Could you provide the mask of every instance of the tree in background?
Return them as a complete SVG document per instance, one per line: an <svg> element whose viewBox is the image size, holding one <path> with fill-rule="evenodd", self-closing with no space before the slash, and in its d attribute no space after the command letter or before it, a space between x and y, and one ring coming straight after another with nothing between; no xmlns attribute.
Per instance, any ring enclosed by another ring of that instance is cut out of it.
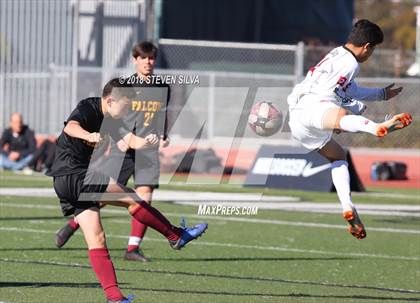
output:
<svg viewBox="0 0 420 303"><path fill-rule="evenodd" d="M382 29L386 38L382 46L380 47L393 49L400 48L408 50L412 50L415 48L416 36L416 15L414 11L414 7L420 4L420 0L355 0L355 17L358 19L367 19L378 24Z"/></svg>

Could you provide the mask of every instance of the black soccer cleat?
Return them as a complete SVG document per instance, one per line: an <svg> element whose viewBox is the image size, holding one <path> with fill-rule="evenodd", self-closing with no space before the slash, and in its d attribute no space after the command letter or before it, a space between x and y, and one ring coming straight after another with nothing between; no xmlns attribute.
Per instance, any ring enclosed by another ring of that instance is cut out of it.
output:
<svg viewBox="0 0 420 303"><path fill-rule="evenodd" d="M55 243L58 248L59 248L63 247L72 236L74 234L75 230L73 230L69 224L66 224L65 226L58 230L57 231L55 235Z"/></svg>
<svg viewBox="0 0 420 303"><path fill-rule="evenodd" d="M136 261L143 262L145 263L150 261L144 254L142 250L140 248L135 250L128 252L130 251L126 251L124 255L124 259L130 261Z"/></svg>

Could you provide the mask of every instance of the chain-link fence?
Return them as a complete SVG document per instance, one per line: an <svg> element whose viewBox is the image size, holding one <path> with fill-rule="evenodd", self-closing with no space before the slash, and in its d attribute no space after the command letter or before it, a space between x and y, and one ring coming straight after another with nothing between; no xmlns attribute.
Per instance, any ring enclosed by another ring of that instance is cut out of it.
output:
<svg viewBox="0 0 420 303"><path fill-rule="evenodd" d="M274 143L291 139L286 122L282 131L269 138L262 138L257 136L247 127L239 125L240 119L246 118L247 113L246 108L255 102L264 100L272 102L281 110L285 121L287 117L287 108L286 99L296 81L295 74L285 75L262 73L251 73L212 71L202 71L171 69L157 69L156 74L182 76L186 79L198 79L199 83L172 83L171 88L171 99L169 109L169 121L172 126L171 135L183 138L194 138L201 128L201 137L211 140L241 136L256 144L267 143ZM37 74L31 75L39 81L45 82L44 88L47 98L41 102L34 103L34 111L38 117L36 127L37 133L57 133L61 130L63 121L70 112L75 103L66 98L68 86L72 79L72 68L67 66L50 66L50 71L41 77ZM365 86L384 86L392 82L404 86L403 94L388 102L367 102L368 108L366 116L376 121L384 120L385 115L405 111L413 114L416 120L420 118L419 109L420 83L418 79L388 78L359 78L359 84ZM89 96L100 96L102 85L109 79L116 76L132 74L134 70L130 67L123 69L107 69L95 67L77 67L77 89L76 101ZM338 136L338 140L345 145L356 147L366 146L397 147L418 147L418 126L416 123L403 132L393 134L385 140L379 140L371 136L342 134ZM19 106L19 102L13 104ZM25 89L25 85L20 88Z"/></svg>
<svg viewBox="0 0 420 303"><path fill-rule="evenodd" d="M398 78L405 77L407 69L415 62L416 54L414 51L409 51L401 49L382 49L379 45L371 57L365 62L361 64L360 77L367 77L384 78L393 77ZM305 71L319 62L334 46L306 46L304 52L304 67Z"/></svg>
<svg viewBox="0 0 420 303"><path fill-rule="evenodd" d="M369 87L383 87L393 82L398 86L403 86L403 92L396 97L388 101L376 102L365 102L367 109L363 115L375 121L383 121L386 115L391 115L403 112L410 113L414 119L412 125L402 131L389 134L386 138L377 138L370 135L362 134L353 135L349 134L341 134L337 137L339 142L347 146L358 147L376 147L380 148L391 147L399 147L420 148L420 142L419 138L420 130L420 79L398 78L359 78L358 85Z"/></svg>
<svg viewBox="0 0 420 303"><path fill-rule="evenodd" d="M56 106L68 111L73 105L68 101L74 99L74 91L71 86L72 82L71 76L62 78L62 75L54 75L51 68L54 63L71 67L74 61L73 51L78 52L73 48L74 12L73 7L70 2L58 1L0 1L0 125L2 129L7 126L9 116L14 112L19 112L23 114L25 123L29 123L30 127L35 127L38 132L45 132L49 130L50 116L61 113L54 110ZM60 98L63 102L51 102L53 92L52 88L60 89Z"/></svg>
<svg viewBox="0 0 420 303"><path fill-rule="evenodd" d="M252 102L264 100L273 102L287 116L286 98L295 83L301 79L308 68L315 65L330 51L332 47L318 47L304 48L302 44L296 46L194 41L186 41L161 39L160 43L161 62L165 72L200 74L200 85L214 87L217 93L202 93L200 97L195 97L195 107L188 107L183 110L191 112L191 117L203 116L208 118L211 129L203 129L208 138L224 136L234 133L232 122L240 114L247 96L240 88L248 88L257 90ZM390 101L382 102L366 102L368 107L366 116L376 121L383 121L386 115L407 112L414 116L414 124L402 132L393 133L384 140L361 134L356 135L344 134L337 135L337 140L345 145L353 147L375 146L380 147L420 147L418 136L420 126L419 122L420 116L420 78L394 77L404 73L415 57L413 52L407 52L403 54L401 50L384 50L378 49L368 61L362 65L360 76L357 80L359 85L370 87L384 87L391 83L405 87L403 93ZM172 97L174 104L183 105L187 100L187 92L190 88L184 86L176 89L183 92ZM289 139L289 135L287 123L279 133L263 141L267 142ZM259 141L247 128L244 133L244 137ZM184 128L191 130L189 122L185 122ZM182 134L181 128L173 130ZM230 92L226 87L231 87Z"/></svg>
<svg viewBox="0 0 420 303"><path fill-rule="evenodd" d="M16 111L21 112L28 123L38 133L56 134L62 129L62 123L78 100L88 96L99 95L103 84L113 76L133 74L134 70L129 61L131 45L139 38L139 25L134 21L133 7L138 7L144 1L113 1L55 2L43 1L40 7L29 1L1 3L0 28L2 42L0 61L0 128L6 128L10 114ZM245 124L249 108L254 102L263 100L272 102L282 111L284 120L288 120L286 98L295 83L302 79L307 69L316 64L332 47L306 47L302 44L292 45L258 44L161 39L159 43L159 59L156 73L183 77L184 81L171 83L171 96L169 116L173 136L192 139L198 135L210 140L230 140L236 137L243 137L251 143L278 143L282 140L291 141L286 122L282 131L269 138L257 137ZM383 120L385 115L405 111L414 115L414 125L383 140L361 135L340 135L338 139L348 146L382 146L419 147L418 139L420 112L420 78L402 78L406 69L414 60L414 53L400 50L385 50L377 49L371 59L362 66L359 84L369 86L384 86L393 82L404 87L403 94L391 101L368 104L367 116L377 121ZM98 12L102 14L102 21L111 20L104 25L100 39L105 44L99 61L97 46L82 41L96 34L90 21L95 22ZM24 41L38 40L28 48ZM48 31L49 25L54 26L54 30ZM93 31L86 35L88 27Z"/></svg>
<svg viewBox="0 0 420 303"><path fill-rule="evenodd" d="M293 45L260 44L198 41L186 40L160 39L159 44L160 51L162 55L160 59L161 66L166 69L204 71L212 71L266 74L295 75L300 76L300 72L303 62L303 44Z"/></svg>
<svg viewBox="0 0 420 303"><path fill-rule="evenodd" d="M25 122L38 133L56 133L61 129L63 119L86 91L97 93L103 83L101 78L99 82L85 75L91 65L101 70L103 66L114 69L124 67L130 64L130 51L134 43L145 38L145 0L75 0L61 1L39 0L21 0L17 1L0 1L0 131L7 126L10 115L14 112L21 112Z"/></svg>

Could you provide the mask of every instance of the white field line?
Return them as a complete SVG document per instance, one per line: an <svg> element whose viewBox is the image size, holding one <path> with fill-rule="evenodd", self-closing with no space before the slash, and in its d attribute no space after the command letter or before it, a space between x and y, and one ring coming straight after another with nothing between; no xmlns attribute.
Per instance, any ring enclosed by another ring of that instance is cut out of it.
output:
<svg viewBox="0 0 420 303"><path fill-rule="evenodd" d="M418 261L420 260L418 257L397 256L378 254L361 253L341 252L327 251L307 249L291 248L288 247L272 246L246 245L230 243L210 242L202 241L198 241L193 243L195 245L221 247L244 249L260 250L277 251L288 252L305 253L327 255L331 255L353 257L361 257L374 258L395 260ZM55 231L50 230L32 229L12 227L0 227L0 231L6 231L21 232L34 233L55 234ZM119 235L107 234L106 236L109 238L116 238L127 239L127 235ZM145 237L145 241L166 242L168 241L165 239L161 239ZM75 233L75 235L82 236L82 233Z"/></svg>
<svg viewBox="0 0 420 303"><path fill-rule="evenodd" d="M204 202L207 205L221 204L245 207L252 206L258 206L259 209L267 209L321 213L341 213L340 203L325 203L303 202L293 201L294 197L282 196L284 197L263 196L259 194L244 194L200 192L197 193L184 191L177 191L157 190L154 196L155 200L166 201L176 201L175 203L187 205L197 205ZM420 217L420 205L390 205L368 204L359 204L358 209L364 214L381 216L386 215ZM7 195L38 196L48 196L55 197L54 189L50 188L0 188L0 195ZM229 202L226 201L228 196Z"/></svg>
<svg viewBox="0 0 420 303"><path fill-rule="evenodd" d="M214 205L236 206L243 207L258 207L258 209L292 211L301 212L324 213L338 214L342 212L339 203L329 203L307 202L299 202L289 203L283 202L279 203L271 202L254 202L250 203L246 202L194 202L180 201L175 204L197 206L200 204L204 204L209 206ZM392 205L362 204L358 204L358 210L364 215L393 216L420 217L420 206L416 205ZM17 204L0 203L0 205L9 206ZM37 205L31 205L30 207L40 208ZM18 206L25 207L22 203ZM33 193L32 197L37 195ZM45 206L41 206L42 209Z"/></svg>
<svg viewBox="0 0 420 303"><path fill-rule="evenodd" d="M296 202L292 203L288 202L281 203L265 202L255 202L255 201L251 203L247 202L228 202L222 203L214 201L212 202L207 202L206 205L216 205L223 204L221 205L244 206L246 207L251 206L260 206L265 207L268 209L275 209L276 206L287 209L288 208L292 209L294 208L317 209L334 210L338 209L341 210L340 203L316 202ZM358 204L357 208L361 210L386 211L393 211L420 212L420 205L410 205L388 204ZM199 205L204 203L198 202L191 202L181 201L176 203L178 204Z"/></svg>
<svg viewBox="0 0 420 303"><path fill-rule="evenodd" d="M179 213L165 213L166 216L183 217L204 220L213 220L225 222L237 222L265 224L280 225L303 227L318 228L340 229L344 229L346 228L345 224L341 225L334 224L316 223L309 222L289 221L281 220L259 219L244 217L239 217L207 216L187 214L183 215ZM58 211L58 206L48 205L22 204L8 203L0 203L0 207L42 209ZM391 233L412 234L420 234L420 230L410 229L381 228L378 227L368 227L368 231ZM102 209L102 212L107 213L127 214L127 212L123 210L113 209ZM128 218L127 221L123 220L109 220L116 223L128 223Z"/></svg>
<svg viewBox="0 0 420 303"><path fill-rule="evenodd" d="M296 221L271 220L265 219L258 219L230 217L204 216L194 215L182 215L182 217L189 218L199 219L204 220L208 220L238 222L255 223L262 224L281 225L303 227L317 228L338 229L346 229L346 225L325 224L321 223L302 222ZM379 228L374 227L367 227L367 230L370 231L390 233L415 234L420 235L420 230L406 229ZM108 220L111 222L122 224L127 224L128 221L120 220ZM165 213L165 215L170 216L180 216L180 214L170 213Z"/></svg>
<svg viewBox="0 0 420 303"><path fill-rule="evenodd" d="M299 198L287 196L264 196L259 193L231 193L209 192L194 192L186 191L164 190L159 190L159 189L154 192L153 196L154 200L159 201L218 201L241 202L253 202L257 201L276 202L296 202L300 200ZM56 194L53 188L0 188L0 195L23 196L56 197Z"/></svg>
<svg viewBox="0 0 420 303"><path fill-rule="evenodd" d="M279 202L288 201L299 201L300 198L288 196L278 196L264 195L257 193L246 193L210 192L195 192L185 191L165 190L157 189L154 193L154 199L167 201L168 200L187 200L185 197L188 197L188 200L196 201L226 201L226 197L229 197L229 201L233 202L238 201L275 201ZM0 188L0 195L32 196L36 196L55 197L56 195L52 187L40 188L4 188ZM414 194L392 193L370 192L353 192L352 195L357 196L393 198L399 199L400 198L420 201L420 194ZM21 179L21 177L16 177L17 181Z"/></svg>

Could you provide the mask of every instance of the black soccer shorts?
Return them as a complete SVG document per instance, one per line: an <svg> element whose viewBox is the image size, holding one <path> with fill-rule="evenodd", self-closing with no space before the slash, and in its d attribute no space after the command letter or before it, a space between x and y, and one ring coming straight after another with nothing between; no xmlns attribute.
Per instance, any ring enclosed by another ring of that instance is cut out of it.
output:
<svg viewBox="0 0 420 303"><path fill-rule="evenodd" d="M135 153L135 159L131 156L125 156L118 179L118 183L122 184L126 184L131 176L134 175L134 183L135 187L144 186L148 186L156 189L159 187L160 167L159 157L159 153L157 149L149 149L145 150L142 150Z"/></svg>
<svg viewBox="0 0 420 303"><path fill-rule="evenodd" d="M54 188L56 193L60 200L60 204L64 216L75 215L75 216L87 209L100 206L98 201L79 201L79 197L81 193L92 194L96 193L100 194L105 192L108 186L111 177L95 172L94 176L95 184L89 184L89 182L85 181L86 171L81 171L83 172L67 175L54 177Z"/></svg>

